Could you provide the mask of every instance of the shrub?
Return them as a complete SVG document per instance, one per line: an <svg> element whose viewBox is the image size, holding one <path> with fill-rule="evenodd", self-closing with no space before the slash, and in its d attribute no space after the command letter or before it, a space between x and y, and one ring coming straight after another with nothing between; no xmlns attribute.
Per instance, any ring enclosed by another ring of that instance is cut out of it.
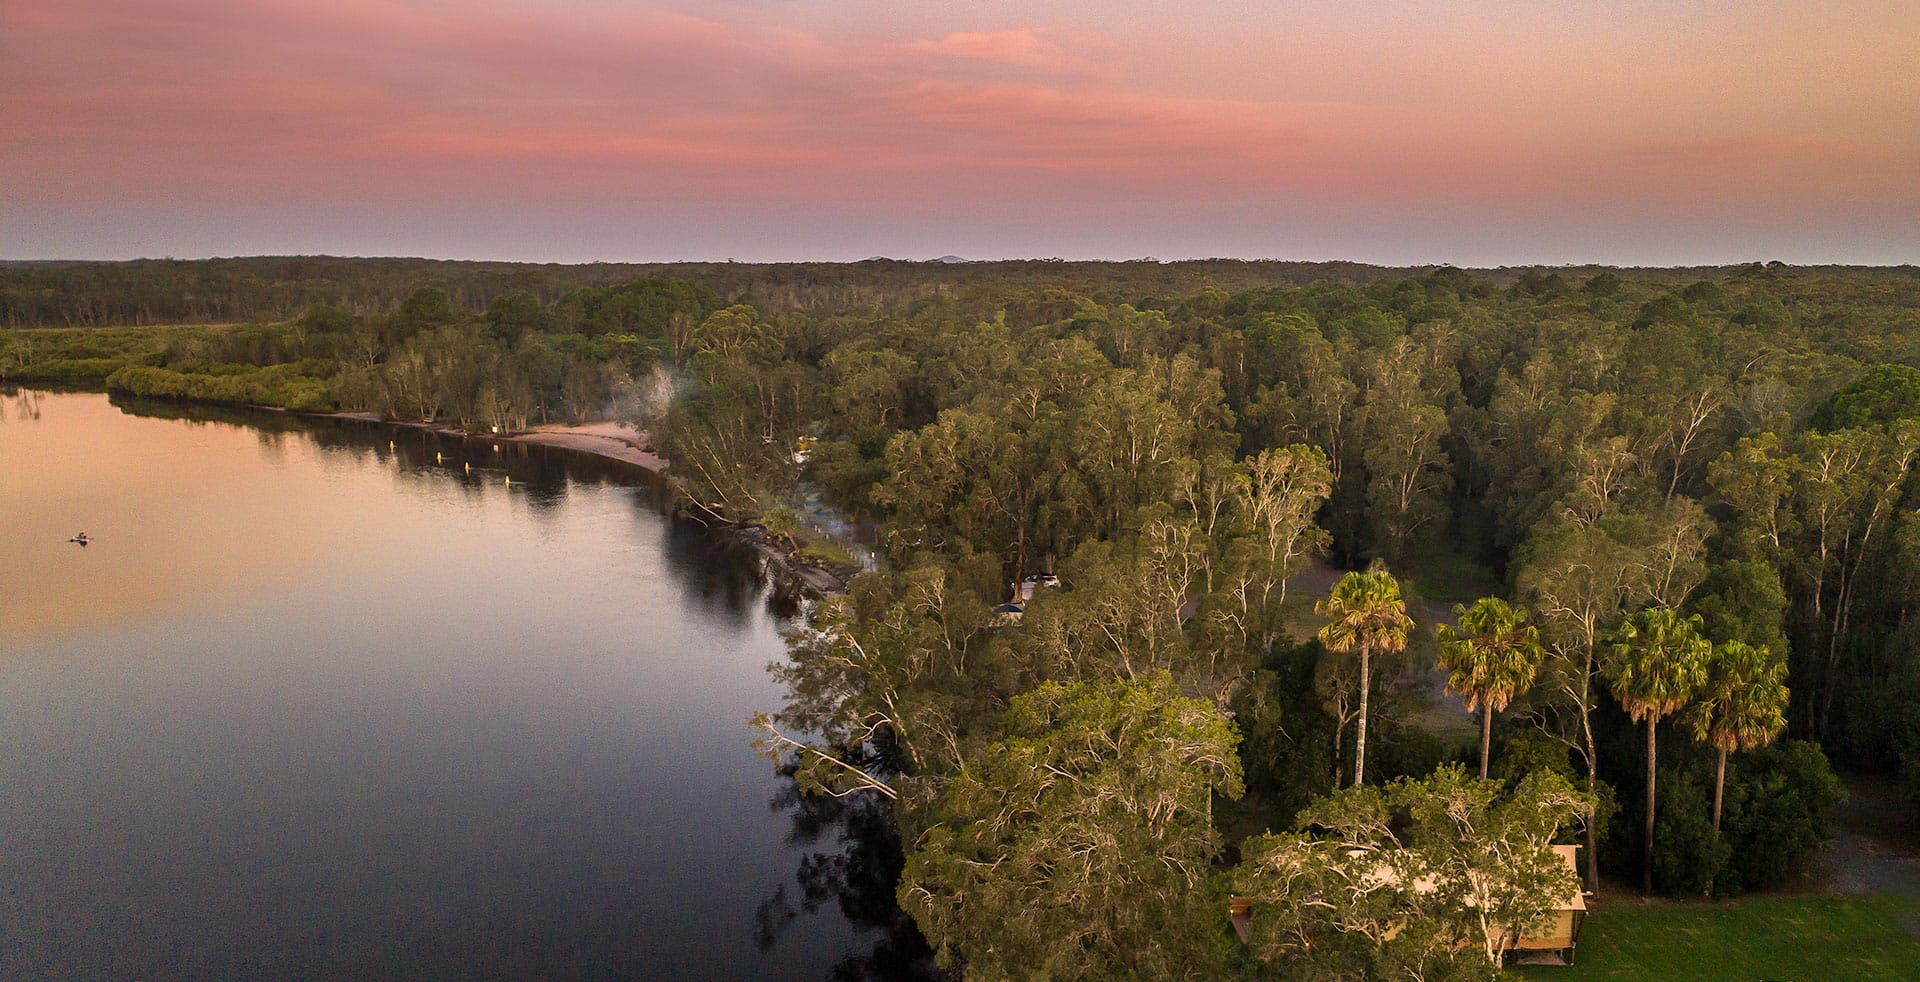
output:
<svg viewBox="0 0 1920 982"><path fill-rule="evenodd" d="M123 358L99 357L95 358L59 358L40 361L0 371L0 376L15 381L55 381L99 379L110 375L129 363Z"/></svg>
<svg viewBox="0 0 1920 982"><path fill-rule="evenodd" d="M1661 771L1655 859L1656 886L1664 893L1695 896L1705 893L1711 881L1715 895L1730 896L1746 891L1776 888L1805 872L1820 847L1829 840L1825 814L1846 798L1844 790L1817 744L1789 741L1760 751L1734 755L1729 761L1720 834L1716 840L1711 829L1714 756L1700 751Z"/></svg>
<svg viewBox="0 0 1920 982"><path fill-rule="evenodd" d="M1787 741L1774 747L1734 757L1730 763L1721 831L1730 849L1726 875L1716 885L1716 891L1772 889L1805 872L1819 848L1831 839L1825 820L1826 813L1846 800L1846 792L1819 745L1804 741Z"/></svg>
<svg viewBox="0 0 1920 982"><path fill-rule="evenodd" d="M1721 874L1732 854L1723 837L1715 837L1711 826L1712 768L1678 767L1661 769L1657 785L1660 791L1654 859L1655 882L1661 891L1672 894L1694 896L1705 894L1715 878Z"/></svg>
<svg viewBox="0 0 1920 982"><path fill-rule="evenodd" d="M299 411L325 411L333 409L330 380L307 372L333 374L334 366L329 362L313 360L258 369L236 369L231 365L208 366L210 372L188 372L148 366L129 366L116 371L105 380L109 389L140 396L235 404L279 407Z"/></svg>

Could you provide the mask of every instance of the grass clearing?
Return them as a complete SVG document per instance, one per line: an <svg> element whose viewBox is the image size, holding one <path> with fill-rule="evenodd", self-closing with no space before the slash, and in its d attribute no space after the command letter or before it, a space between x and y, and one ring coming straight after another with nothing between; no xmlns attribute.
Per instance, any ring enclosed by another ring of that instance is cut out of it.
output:
<svg viewBox="0 0 1920 982"><path fill-rule="evenodd" d="M829 541L817 541L807 544L800 552L800 557L808 559L814 559L846 566L857 566L858 562L851 552L840 546Z"/></svg>
<svg viewBox="0 0 1920 982"><path fill-rule="evenodd" d="M1450 607L1456 604L1470 604L1482 597L1503 595L1503 586L1490 568L1457 553L1443 553L1417 558L1402 575L1411 580L1422 598L1430 602Z"/></svg>
<svg viewBox="0 0 1920 982"><path fill-rule="evenodd" d="M1323 597L1300 591L1290 591L1287 598L1281 606L1282 623L1289 636L1296 642L1304 643L1315 638L1319 629L1329 620L1315 611L1315 603Z"/></svg>
<svg viewBox="0 0 1920 982"><path fill-rule="evenodd" d="M1647 904L1625 896L1604 900L1586 921L1574 967L1524 967L1516 974L1530 980L1574 982L1593 980L1912 980L1920 976L1920 938L1913 929L1920 914L1920 900L1894 895L1872 896L1760 897L1715 904L1658 902Z"/></svg>

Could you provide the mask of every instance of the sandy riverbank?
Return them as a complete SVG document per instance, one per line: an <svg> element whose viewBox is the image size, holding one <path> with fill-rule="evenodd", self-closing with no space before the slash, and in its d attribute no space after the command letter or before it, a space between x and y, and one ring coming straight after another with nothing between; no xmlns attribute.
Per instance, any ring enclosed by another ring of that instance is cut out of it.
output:
<svg viewBox="0 0 1920 982"><path fill-rule="evenodd" d="M502 437L503 441L560 447L629 463L656 474L664 472L669 463L651 448L651 441L647 434L619 423L609 421L578 425L548 424Z"/></svg>
<svg viewBox="0 0 1920 982"><path fill-rule="evenodd" d="M379 414L368 412L335 412L314 414L322 417L428 430L471 439L482 439L562 448L631 464L659 475L667 469L668 462L651 449L652 444L648 434L612 421L583 424L546 424L504 435L477 434L442 424L383 419Z"/></svg>

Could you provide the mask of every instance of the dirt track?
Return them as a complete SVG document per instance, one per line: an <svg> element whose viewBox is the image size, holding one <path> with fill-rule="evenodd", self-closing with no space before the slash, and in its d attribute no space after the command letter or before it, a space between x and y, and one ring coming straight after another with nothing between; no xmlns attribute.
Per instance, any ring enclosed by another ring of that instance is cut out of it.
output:
<svg viewBox="0 0 1920 982"><path fill-rule="evenodd" d="M1820 880L1828 891L1843 894L1896 893L1920 898L1920 810L1902 796L1900 788L1883 777L1849 777L1846 781L1850 798L1835 812L1835 837L1832 847L1823 853L1819 863Z"/></svg>

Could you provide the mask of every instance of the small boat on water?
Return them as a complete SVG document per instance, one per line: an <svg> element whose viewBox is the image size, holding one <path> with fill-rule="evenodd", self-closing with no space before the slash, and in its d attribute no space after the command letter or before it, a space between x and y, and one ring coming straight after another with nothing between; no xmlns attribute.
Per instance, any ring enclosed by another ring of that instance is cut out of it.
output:
<svg viewBox="0 0 1920 982"><path fill-rule="evenodd" d="M90 540L86 532L83 531L76 534L67 541L78 544L83 546L87 545Z"/></svg>

